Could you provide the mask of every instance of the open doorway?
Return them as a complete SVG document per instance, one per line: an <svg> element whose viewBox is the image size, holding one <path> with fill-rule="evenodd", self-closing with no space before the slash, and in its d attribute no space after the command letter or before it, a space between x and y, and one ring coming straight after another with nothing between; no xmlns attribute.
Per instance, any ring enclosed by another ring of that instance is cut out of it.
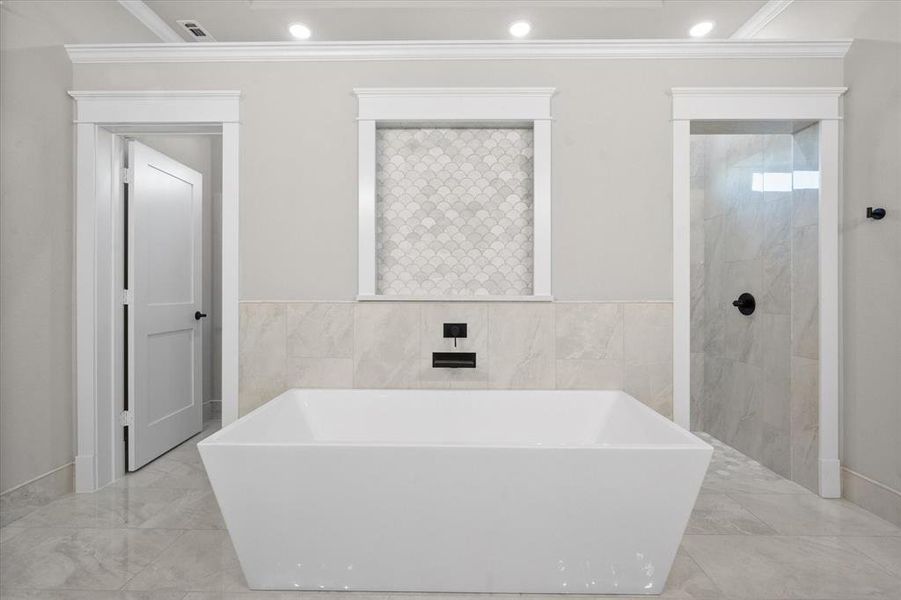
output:
<svg viewBox="0 0 901 600"><path fill-rule="evenodd" d="M208 307L221 318L221 336L211 327L210 338L221 338L221 357L210 354L206 360L217 365L219 376L213 375L206 398L221 401L221 419L225 425L237 419L238 367L238 255L240 91L229 90L159 91L74 91L69 94L75 99L76 161L75 312L76 342L76 434L75 487L77 492L91 492L110 484L126 472L124 429L131 417L125 410L125 319L123 315L125 267L121 247L125 242L123 207L119 201L125 176L123 161L126 137L204 135L220 139L221 160L210 163L210 183L215 179L221 188L221 210L211 227L210 244L218 249L222 264L209 265L219 277L212 280ZM216 403L208 403L210 416L218 413ZM216 261L216 253L210 252L210 262Z"/></svg>
<svg viewBox="0 0 901 600"><path fill-rule="evenodd" d="M116 387L117 405L121 406L124 459L116 475L137 470L207 428L217 428L221 417L221 237L221 134L215 130L205 133L172 133L151 129L142 133L118 134L114 144L124 167L119 202L121 218L117 228L121 233L115 244L122 268L117 270L122 279L119 286L126 292L120 321L122 343L120 355L123 376Z"/></svg>

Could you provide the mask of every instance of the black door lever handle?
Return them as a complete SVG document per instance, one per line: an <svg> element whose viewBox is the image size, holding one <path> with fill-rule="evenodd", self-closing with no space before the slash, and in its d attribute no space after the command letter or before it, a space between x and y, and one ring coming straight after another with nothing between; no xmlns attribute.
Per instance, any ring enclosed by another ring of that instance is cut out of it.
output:
<svg viewBox="0 0 901 600"><path fill-rule="evenodd" d="M194 316L195 320L199 320L208 316L208 315L199 311L195 311Z"/></svg>

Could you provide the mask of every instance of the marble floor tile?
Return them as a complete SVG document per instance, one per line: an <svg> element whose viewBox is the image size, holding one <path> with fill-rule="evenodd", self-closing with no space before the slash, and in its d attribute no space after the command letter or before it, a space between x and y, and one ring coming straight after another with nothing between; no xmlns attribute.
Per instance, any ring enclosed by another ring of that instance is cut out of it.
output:
<svg viewBox="0 0 901 600"><path fill-rule="evenodd" d="M0 600L291 600L478 600L486 595L249 591L204 471L195 443L219 428L209 423L203 432L116 485L95 494L68 496L35 509L33 514L0 531ZM821 499L706 434L698 434L715 448L709 472L688 526L687 533L661 598L684 600L828 600L901 599L901 531L847 502ZM572 600L573 596L500 594L490 600Z"/></svg>
<svg viewBox="0 0 901 600"><path fill-rule="evenodd" d="M14 526L8 526L0 528L0 544L6 541L11 539L26 530L20 527Z"/></svg>
<svg viewBox="0 0 901 600"><path fill-rule="evenodd" d="M112 591L50 590L0 590L0 600L183 600L185 593L180 591L172 592L134 592Z"/></svg>
<svg viewBox="0 0 901 600"><path fill-rule="evenodd" d="M218 530L225 529L225 524L214 494L210 491L200 490L185 490L179 497L164 508L140 523L139 528L163 529Z"/></svg>
<svg viewBox="0 0 901 600"><path fill-rule="evenodd" d="M792 494L810 494L805 488L777 474L706 433L696 434L715 448L701 491L705 493Z"/></svg>
<svg viewBox="0 0 901 600"><path fill-rule="evenodd" d="M795 495L773 494L729 494L742 506L783 535L817 535L838 536L847 535L870 536L901 536L901 529L842 499L825 500L813 494Z"/></svg>
<svg viewBox="0 0 901 600"><path fill-rule="evenodd" d="M37 509L73 491L74 487L73 477L74 469L72 465L68 465L38 480L7 492L0 496L0 528L11 524Z"/></svg>
<svg viewBox="0 0 901 600"><path fill-rule="evenodd" d="M186 491L154 488L107 488L92 494L73 494L55 501L35 511L19 520L18 524L23 527L103 528L121 528L136 527L159 512L166 509L185 495Z"/></svg>
<svg viewBox="0 0 901 600"><path fill-rule="evenodd" d="M686 534L721 534L767 535L776 534L775 530L756 517L736 501L724 494L711 494L703 493L698 496L686 530Z"/></svg>
<svg viewBox="0 0 901 600"><path fill-rule="evenodd" d="M686 536L683 545L691 556L727 597L741 599L756 599L853 600L874 599L887 600L901 598L901 580L870 559L859 553L844 539L829 537L732 536L701 535Z"/></svg>
<svg viewBox="0 0 901 600"><path fill-rule="evenodd" d="M725 600L723 593L684 550L680 549L675 559L663 592L658 595L629 596L601 594L584 595L564 594L523 594L518 597L524 600L582 600L590 598L614 598L618 600L631 600L657 598L664 600ZM445 594L436 595L422 594L392 594L389 600L405 600L409 597L418 600L426 600L430 598L437 600L444 600ZM460 597L469 599L507 597L512 595L502 594L489 596L477 594L447 594L452 598Z"/></svg>
<svg viewBox="0 0 901 600"><path fill-rule="evenodd" d="M901 578L901 537L849 537L847 542L856 549L897 576Z"/></svg>
<svg viewBox="0 0 901 600"><path fill-rule="evenodd" d="M189 592L182 600L387 600L390 596L386 594L363 592L331 592L250 591L246 592ZM442 594L440 596L436 595L435 600L451 600L443 597L454 595Z"/></svg>
<svg viewBox="0 0 901 600"><path fill-rule="evenodd" d="M449 600L478 600L486 597L486 594L470 593L431 593L409 592L394 592L387 595L387 600L433 600L437 598ZM520 594L499 593L487 595L493 600L517 600L524 596ZM539 597L552 598L565 598L567 595L535 595ZM315 596L316 592L311 592L310 595L313 596L310 600L318 600ZM350 596L347 600L354 600L354 596ZM322 600L328 600L328 598L324 598L318 597Z"/></svg>
<svg viewBox="0 0 901 600"><path fill-rule="evenodd" d="M684 548L680 548L676 556L662 594L658 597L667 599L690 600L722 600L723 593L711 578L702 570L698 564L687 552Z"/></svg>
<svg viewBox="0 0 901 600"><path fill-rule="evenodd" d="M158 559L127 583L124 589L133 590L235 591L248 590L238 560L227 532L223 531L187 531Z"/></svg>
<svg viewBox="0 0 901 600"><path fill-rule="evenodd" d="M117 481L114 485L118 487L132 488L141 487L151 487L165 489L184 490L188 489L209 491L211 487L198 453L197 460L181 460L177 457L163 456L139 470ZM196 447L192 452L197 453Z"/></svg>
<svg viewBox="0 0 901 600"><path fill-rule="evenodd" d="M48 589L115 590L120 588L131 578L147 566L183 534L179 531L120 529L33 528L25 531L2 544L0 555L0 583L4 589Z"/></svg>

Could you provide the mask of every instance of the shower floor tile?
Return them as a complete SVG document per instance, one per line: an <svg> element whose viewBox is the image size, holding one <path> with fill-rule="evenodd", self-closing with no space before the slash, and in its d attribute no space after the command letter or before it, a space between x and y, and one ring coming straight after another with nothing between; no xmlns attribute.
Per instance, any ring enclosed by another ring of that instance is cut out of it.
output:
<svg viewBox="0 0 901 600"><path fill-rule="evenodd" d="M0 531L0 600L290 600L478 600L486 595L305 592L257 592L248 590L196 448L196 443L219 428L209 422L204 431L143 469L92 495L70 495L15 515ZM844 500L824 500L704 433L699 435L714 446L714 455L662 598L685 600L841 600L868 599L897 600L901 595L901 529ZM566 596L523 596L522 600L566 600ZM517 594L498 594L492 600L515 600Z"/></svg>

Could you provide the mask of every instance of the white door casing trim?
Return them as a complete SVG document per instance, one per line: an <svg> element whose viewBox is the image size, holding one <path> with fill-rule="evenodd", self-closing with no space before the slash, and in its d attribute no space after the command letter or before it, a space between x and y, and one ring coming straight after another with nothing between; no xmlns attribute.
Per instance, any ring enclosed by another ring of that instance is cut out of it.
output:
<svg viewBox="0 0 901 600"><path fill-rule="evenodd" d="M551 256L551 100L556 88L546 87L525 88L357 88L353 89L358 101L358 300L393 299L377 293L376 219L376 128L379 123L444 122L473 123L488 122L495 126L505 123L528 123L532 125L534 150L533 163L533 294L526 297L509 297L505 300L552 300ZM471 301L482 297L466 297Z"/></svg>
<svg viewBox="0 0 901 600"><path fill-rule="evenodd" d="M239 115L240 91L73 91L69 94L75 101L75 281L76 429L75 488L77 492L89 492L106 486L116 478L116 445L121 441L115 402L117 308L121 305L122 291L117 289L115 272L121 263L117 258L116 207L118 175L108 176L115 163L111 132L118 126L197 125L200 132L208 131L211 124L221 125L222 145L222 418L224 424L237 419L238 395L238 300Z"/></svg>
<svg viewBox="0 0 901 600"><path fill-rule="evenodd" d="M691 120L814 120L819 122L820 183L819 226L819 495L828 498L841 497L840 446L840 261L839 232L841 182L841 131L843 87L756 88L673 88L673 254L674 368L673 397L675 422L686 428L690 427L690 126Z"/></svg>

